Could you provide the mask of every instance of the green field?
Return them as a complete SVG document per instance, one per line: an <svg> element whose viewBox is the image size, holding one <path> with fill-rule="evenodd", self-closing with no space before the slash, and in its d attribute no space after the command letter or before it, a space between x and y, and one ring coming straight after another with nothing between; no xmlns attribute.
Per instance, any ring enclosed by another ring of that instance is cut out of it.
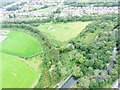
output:
<svg viewBox="0 0 120 90"><path fill-rule="evenodd" d="M53 7L50 7L46 8L37 10L35 11L42 12L47 12L53 9Z"/></svg>
<svg viewBox="0 0 120 90"><path fill-rule="evenodd" d="M34 8L30 7L29 10L32 11L43 12L47 12L53 9L55 8L53 7L49 7L41 9L37 9L35 10Z"/></svg>
<svg viewBox="0 0 120 90"><path fill-rule="evenodd" d="M77 36L89 23L92 23L90 22L71 22L67 23L55 23L57 24L53 23L50 23L42 24L39 26L38 27L41 31L45 33L49 38L55 39L59 41L67 41Z"/></svg>
<svg viewBox="0 0 120 90"><path fill-rule="evenodd" d="M18 57L7 54L0 53L1 56L2 54L2 58L0 58L0 65L2 65L2 86L4 88L14 88L12 87L17 88L23 87L21 88L27 88L32 87L33 84L36 80L38 76L38 73L33 70L32 68L27 65L28 64L23 63L22 59L18 58ZM1 63L2 60L2 64Z"/></svg>
<svg viewBox="0 0 120 90"><path fill-rule="evenodd" d="M24 33L25 32L11 31L8 35L7 39L4 40L0 45L0 47L2 47L0 50L1 51L5 53L7 53L15 55L28 57L31 56L38 54L41 52L41 46L38 40L28 34Z"/></svg>

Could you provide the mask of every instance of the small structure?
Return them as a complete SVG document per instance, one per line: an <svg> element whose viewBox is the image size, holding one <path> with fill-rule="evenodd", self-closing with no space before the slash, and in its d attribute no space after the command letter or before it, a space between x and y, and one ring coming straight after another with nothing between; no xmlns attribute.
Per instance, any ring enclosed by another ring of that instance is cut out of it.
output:
<svg viewBox="0 0 120 90"><path fill-rule="evenodd" d="M75 48L73 44L70 43L65 47L69 50L73 50Z"/></svg>

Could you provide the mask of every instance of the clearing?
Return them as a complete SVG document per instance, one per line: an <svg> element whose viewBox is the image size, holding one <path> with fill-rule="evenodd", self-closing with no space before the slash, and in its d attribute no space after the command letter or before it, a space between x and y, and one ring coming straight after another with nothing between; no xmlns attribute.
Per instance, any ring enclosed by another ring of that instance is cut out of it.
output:
<svg viewBox="0 0 120 90"><path fill-rule="evenodd" d="M71 39L76 37L87 25L91 23L92 22L70 22L68 23L48 23L39 25L38 28L48 36L48 38L55 39L59 41L63 41L61 42L66 41L67 41Z"/></svg>

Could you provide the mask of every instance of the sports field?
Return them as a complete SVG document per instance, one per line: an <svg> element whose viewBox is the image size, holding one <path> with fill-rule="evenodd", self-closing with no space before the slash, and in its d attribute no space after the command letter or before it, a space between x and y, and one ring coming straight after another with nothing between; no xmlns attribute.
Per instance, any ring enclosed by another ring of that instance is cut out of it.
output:
<svg viewBox="0 0 120 90"><path fill-rule="evenodd" d="M12 87L17 88L23 87L21 88L27 88L31 87L34 83L36 79L37 77L38 79L38 73L33 70L32 68L27 65L28 64L23 63L22 59L21 59L18 57L12 55L0 53L1 56L2 54L2 58L0 58L0 65L2 65L2 87L5 88L14 88Z"/></svg>
<svg viewBox="0 0 120 90"><path fill-rule="evenodd" d="M45 33L49 38L55 39L59 41L67 41L77 36L89 23L92 23L90 22L70 22L68 23L50 23L42 24L39 26L38 27L41 31Z"/></svg>
<svg viewBox="0 0 120 90"><path fill-rule="evenodd" d="M31 56L38 54L41 52L41 46L38 40L30 35L23 32L15 31L11 31L8 35L8 36L1 44L0 42L0 47L3 47L1 48L0 49L0 51L6 53L12 54L15 55L28 57Z"/></svg>

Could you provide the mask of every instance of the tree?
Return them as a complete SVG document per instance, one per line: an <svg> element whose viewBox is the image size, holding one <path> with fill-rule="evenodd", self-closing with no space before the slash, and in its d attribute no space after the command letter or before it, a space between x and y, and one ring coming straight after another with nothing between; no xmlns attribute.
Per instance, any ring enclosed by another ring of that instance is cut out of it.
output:
<svg viewBox="0 0 120 90"><path fill-rule="evenodd" d="M74 50L70 52L69 51L69 56L71 60L75 60L76 58L76 54L79 53L75 50Z"/></svg>
<svg viewBox="0 0 120 90"><path fill-rule="evenodd" d="M61 53L66 51L66 47L67 46L64 45L60 46L59 50L60 52Z"/></svg>
<svg viewBox="0 0 120 90"><path fill-rule="evenodd" d="M84 64L85 60L86 60L84 56L80 53L77 53L76 56L76 62L81 63L79 64Z"/></svg>
<svg viewBox="0 0 120 90"><path fill-rule="evenodd" d="M50 69L49 70L50 74L52 79L57 81L58 80L59 80L61 76L60 71L56 65L52 65Z"/></svg>
<svg viewBox="0 0 120 90"><path fill-rule="evenodd" d="M16 18L16 16L17 15L13 14L13 17Z"/></svg>
<svg viewBox="0 0 120 90"><path fill-rule="evenodd" d="M80 65L80 67L83 73L83 75L84 75L88 74L86 73L87 69L88 68L83 65Z"/></svg>
<svg viewBox="0 0 120 90"><path fill-rule="evenodd" d="M78 77L82 77L83 76L83 72L82 72L81 68L77 67L74 67L73 70L73 76Z"/></svg>
<svg viewBox="0 0 120 90"><path fill-rule="evenodd" d="M13 18L14 17L9 14L9 18Z"/></svg>
<svg viewBox="0 0 120 90"><path fill-rule="evenodd" d="M94 66L95 69L103 69L104 68L103 63L104 62L100 60L96 60Z"/></svg>
<svg viewBox="0 0 120 90"><path fill-rule="evenodd" d="M6 10L9 11L14 11L19 9L19 6L18 5L14 5L12 6L7 8Z"/></svg>
<svg viewBox="0 0 120 90"><path fill-rule="evenodd" d="M87 75L88 74L89 75L93 75L93 68L92 67L88 67Z"/></svg>
<svg viewBox="0 0 120 90"><path fill-rule="evenodd" d="M99 86L99 84L95 81L97 80L93 79L90 81L89 88L98 88Z"/></svg>
<svg viewBox="0 0 120 90"><path fill-rule="evenodd" d="M102 70L96 69L94 71L94 76L96 77L101 74Z"/></svg>
<svg viewBox="0 0 120 90"><path fill-rule="evenodd" d="M102 88L105 86L105 82L104 79L102 79L98 81L99 87Z"/></svg>
<svg viewBox="0 0 120 90"><path fill-rule="evenodd" d="M61 72L63 76L66 76L68 72L66 68L67 67L61 67Z"/></svg>
<svg viewBox="0 0 120 90"><path fill-rule="evenodd" d="M85 60L85 66L89 67L89 66L93 67L94 63L94 60Z"/></svg>
<svg viewBox="0 0 120 90"><path fill-rule="evenodd" d="M118 77L118 71L117 70L113 68L113 69L109 71L111 78L112 76L113 81L117 79Z"/></svg>
<svg viewBox="0 0 120 90"><path fill-rule="evenodd" d="M75 48L80 49L82 45L81 43L76 43L75 46Z"/></svg>
<svg viewBox="0 0 120 90"><path fill-rule="evenodd" d="M90 81L88 77L85 76L85 77L80 78L77 80L78 82L77 86L81 88L88 88L89 86Z"/></svg>
<svg viewBox="0 0 120 90"><path fill-rule="evenodd" d="M108 75L105 80L108 84L112 84L113 82L112 81L112 77L109 75Z"/></svg>

